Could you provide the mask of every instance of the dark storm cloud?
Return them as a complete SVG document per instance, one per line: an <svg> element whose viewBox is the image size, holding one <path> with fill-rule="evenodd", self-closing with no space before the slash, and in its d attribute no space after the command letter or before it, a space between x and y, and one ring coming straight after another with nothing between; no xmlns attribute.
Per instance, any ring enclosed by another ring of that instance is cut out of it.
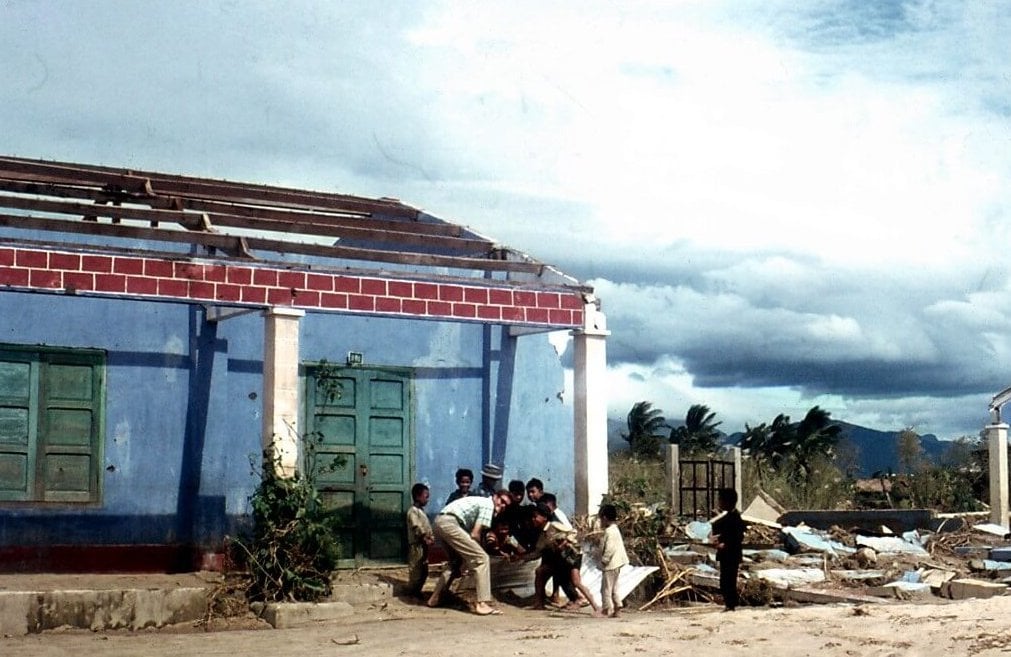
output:
<svg viewBox="0 0 1011 657"><path fill-rule="evenodd" d="M920 16L911 11L912 4L903 0L882 0L871 2L860 0L832 0L827 2L819 2L797 6L798 13L805 16L800 25L802 29L797 31L796 36L805 40L817 48L829 48L856 43L867 43L895 38L902 33L920 29Z"/></svg>
<svg viewBox="0 0 1011 657"><path fill-rule="evenodd" d="M710 278L723 283L700 286L674 281L667 284L615 284L606 280L591 281L604 301L612 334L608 344L609 361L650 367L668 357L683 366L698 387L791 387L812 394L832 394L853 397L958 396L999 389L1011 368L1005 337L1011 329L1011 304L1000 291L1007 283L1006 273L992 277L994 292L958 292L974 274L966 271L947 280L935 275L930 284L912 279L885 286L886 277L822 268L803 269L801 285L787 279L776 289L756 267L752 286L733 283L747 277L715 271L696 276L696 280Z"/></svg>

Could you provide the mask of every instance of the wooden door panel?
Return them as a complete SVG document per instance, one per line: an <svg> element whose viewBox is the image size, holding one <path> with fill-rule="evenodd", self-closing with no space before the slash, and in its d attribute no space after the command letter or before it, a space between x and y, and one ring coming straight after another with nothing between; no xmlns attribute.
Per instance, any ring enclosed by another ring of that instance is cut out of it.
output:
<svg viewBox="0 0 1011 657"><path fill-rule="evenodd" d="M329 472L317 464L317 482L326 504L340 515L342 551L342 567L354 566L365 561L399 561L403 559L404 541L404 514L409 504L411 462L410 417L410 378L406 375L364 368L346 368L336 373L341 395L338 399L323 400L319 386L307 379L307 432L317 432L321 439L316 462L322 463L335 456L343 457L345 463Z"/></svg>

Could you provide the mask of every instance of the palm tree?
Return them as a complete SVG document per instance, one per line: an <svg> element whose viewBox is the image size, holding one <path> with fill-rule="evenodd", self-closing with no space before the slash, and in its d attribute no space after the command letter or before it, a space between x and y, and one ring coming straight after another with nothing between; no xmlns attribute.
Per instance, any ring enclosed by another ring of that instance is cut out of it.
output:
<svg viewBox="0 0 1011 657"><path fill-rule="evenodd" d="M803 464L809 463L819 456L831 459L834 454L834 449L839 439L842 429L839 425L831 423L829 412L815 406L810 409L803 420L795 427L796 445L792 451L795 457Z"/></svg>
<svg viewBox="0 0 1011 657"><path fill-rule="evenodd" d="M689 453L710 453L715 451L719 448L721 441L721 434L717 429L722 422L714 422L717 413L711 411L707 406L701 404L691 405L686 415L684 426L672 428L670 434L670 442L677 445Z"/></svg>
<svg viewBox="0 0 1011 657"><path fill-rule="evenodd" d="M758 462L771 462L774 451L772 447L773 435L769 426L765 422L753 427L745 423L744 434L739 442L739 446L744 454L749 457Z"/></svg>
<svg viewBox="0 0 1011 657"><path fill-rule="evenodd" d="M832 458L842 430L839 425L831 423L829 412L815 406L809 410L801 422L792 424L788 415L780 414L768 425L763 423L754 427L747 426L740 445L746 453L766 462L774 469L788 468L798 481L806 483L810 478L812 464L820 460Z"/></svg>
<svg viewBox="0 0 1011 657"><path fill-rule="evenodd" d="M639 456L656 456L659 451L659 446L663 435L662 431L668 427L661 410L653 408L652 402L640 401L633 405L627 416L627 423L628 433L623 435L624 439L629 442L632 453Z"/></svg>

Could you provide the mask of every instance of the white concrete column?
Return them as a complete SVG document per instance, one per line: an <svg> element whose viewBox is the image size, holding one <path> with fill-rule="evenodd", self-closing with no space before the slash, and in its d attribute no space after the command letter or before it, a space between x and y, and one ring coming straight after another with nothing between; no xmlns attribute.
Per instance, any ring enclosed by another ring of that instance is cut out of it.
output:
<svg viewBox="0 0 1011 657"><path fill-rule="evenodd" d="M280 307L264 310L265 324L265 337L263 367L263 449L273 455L280 476L287 477L294 476L298 463L299 439L298 419L299 415L299 339L300 319L306 314L302 310Z"/></svg>
<svg viewBox="0 0 1011 657"><path fill-rule="evenodd" d="M737 507L738 512L743 510L743 466L742 449L736 445L729 448L730 455L734 465L734 488L738 497Z"/></svg>
<svg viewBox="0 0 1011 657"><path fill-rule="evenodd" d="M607 414L606 366L606 337L611 334L606 329L606 316L598 310L596 304L590 302L584 306L584 324L582 329L574 331L574 462L575 488L575 514L596 515L602 497L608 490Z"/></svg>
<svg viewBox="0 0 1011 657"><path fill-rule="evenodd" d="M1009 527L1009 490L1007 444L1008 424L1004 423L989 424L985 429L989 451L990 522L1004 527Z"/></svg>
<svg viewBox="0 0 1011 657"><path fill-rule="evenodd" d="M667 498L668 504L672 517L678 517L681 511L680 506L680 460L679 445L671 443L666 443L664 452L665 454L665 469L667 489Z"/></svg>

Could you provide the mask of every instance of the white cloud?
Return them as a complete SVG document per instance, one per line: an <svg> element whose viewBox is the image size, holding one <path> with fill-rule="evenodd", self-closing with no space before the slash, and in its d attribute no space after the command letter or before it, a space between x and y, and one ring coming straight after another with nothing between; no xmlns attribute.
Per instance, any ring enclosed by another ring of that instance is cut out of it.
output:
<svg viewBox="0 0 1011 657"><path fill-rule="evenodd" d="M0 29L0 81L6 92L0 116L9 153L397 197L594 280L610 321L613 385L623 399L654 390L672 400L705 403L755 421L815 403L876 422L957 422L987 389L1004 387L1011 367L1011 280L1007 263L1011 199L1010 15L997 3L790 1L612 3L589 0L577 5L424 3L288 3L134 5L99 1L80 12L68 2L7 3Z"/></svg>

